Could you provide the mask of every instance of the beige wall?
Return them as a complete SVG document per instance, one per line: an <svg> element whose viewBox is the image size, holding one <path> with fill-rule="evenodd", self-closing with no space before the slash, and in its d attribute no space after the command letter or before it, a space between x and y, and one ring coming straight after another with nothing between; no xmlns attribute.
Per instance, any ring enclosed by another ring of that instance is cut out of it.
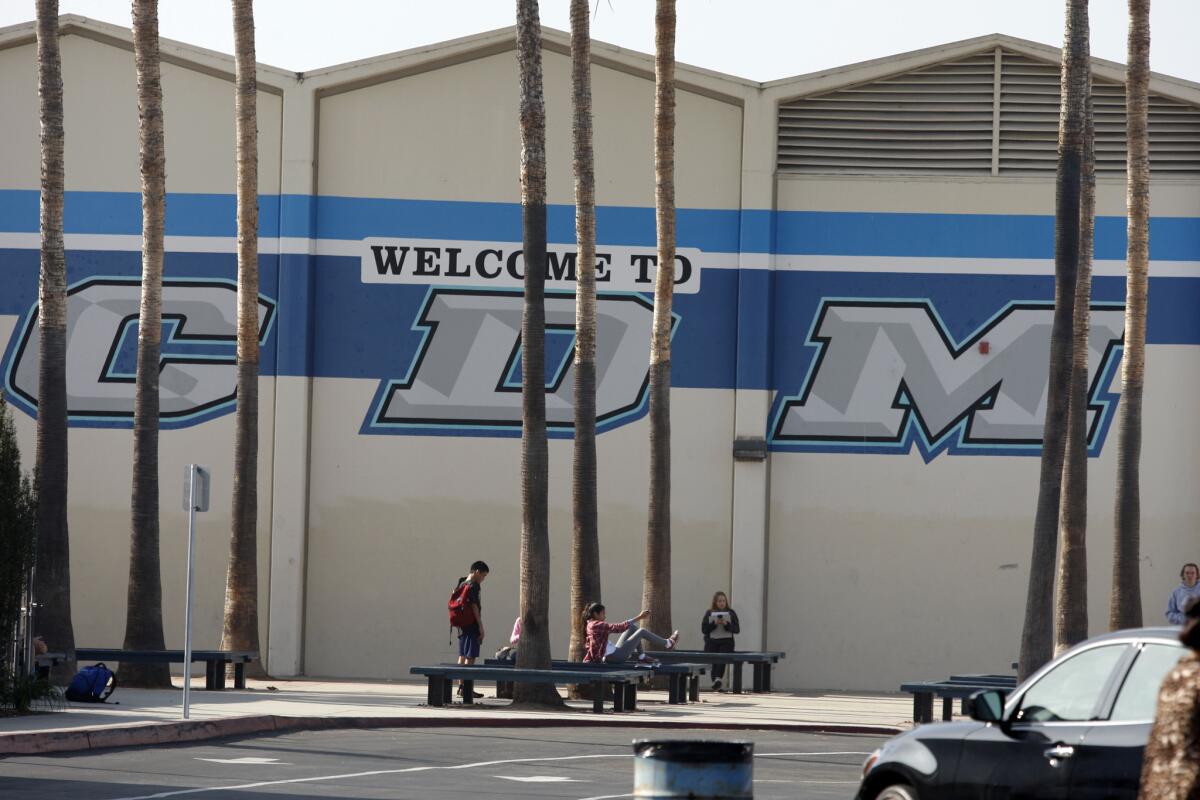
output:
<svg viewBox="0 0 1200 800"><path fill-rule="evenodd" d="M452 656L445 606L455 582L475 559L486 560L493 571L484 587L485 655L506 642L518 610L520 529L519 439L358 435L362 415L345 411L369 408L376 382L327 379L314 383L311 499L309 523L306 647L307 674L400 678L409 665L441 661ZM674 480L672 501L673 613L685 647L700 647L699 622L713 591L725 587L729 577L732 413L732 393L676 389L672 394ZM598 437L601 562L604 599L614 617L628 618L639 611L647 509L648 427L644 419ZM551 639L555 654L565 654L568 636L571 517L571 441L550 441Z"/></svg>
<svg viewBox="0 0 1200 800"><path fill-rule="evenodd" d="M512 51L324 97L319 104L318 188L321 195L497 202L520 202L517 63ZM654 81L599 66L593 68L593 97L596 199L597 204L654 207L652 110ZM739 208L740 161L731 155L740 153L741 108L682 90L677 93L676 194L679 207ZM570 63L568 57L546 50L543 62L547 121L548 203L574 204L571 127Z"/></svg>

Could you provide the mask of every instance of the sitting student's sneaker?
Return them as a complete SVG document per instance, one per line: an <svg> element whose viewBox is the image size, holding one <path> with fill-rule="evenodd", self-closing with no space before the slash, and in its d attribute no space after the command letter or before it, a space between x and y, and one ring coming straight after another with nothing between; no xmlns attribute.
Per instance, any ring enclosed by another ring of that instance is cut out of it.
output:
<svg viewBox="0 0 1200 800"><path fill-rule="evenodd" d="M674 649L675 646L679 638L679 631L675 630L668 638L667 642L666 649Z"/></svg>
<svg viewBox="0 0 1200 800"><path fill-rule="evenodd" d="M723 692L722 686L722 682L719 678L713 681L712 690L716 692Z"/></svg>

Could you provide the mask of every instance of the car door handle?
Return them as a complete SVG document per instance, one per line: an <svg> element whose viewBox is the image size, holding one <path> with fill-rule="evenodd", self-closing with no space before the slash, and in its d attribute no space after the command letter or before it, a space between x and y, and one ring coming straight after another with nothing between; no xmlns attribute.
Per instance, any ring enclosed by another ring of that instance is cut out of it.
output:
<svg viewBox="0 0 1200 800"><path fill-rule="evenodd" d="M1059 744L1044 751L1044 756L1049 760L1054 761L1073 757L1075 751L1073 747L1067 745Z"/></svg>

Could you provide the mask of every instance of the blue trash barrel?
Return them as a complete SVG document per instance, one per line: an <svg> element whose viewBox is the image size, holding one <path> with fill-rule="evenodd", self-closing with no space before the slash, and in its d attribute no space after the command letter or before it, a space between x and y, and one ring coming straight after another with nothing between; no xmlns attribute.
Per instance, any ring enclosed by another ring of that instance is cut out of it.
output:
<svg viewBox="0 0 1200 800"><path fill-rule="evenodd" d="M635 740L634 797L640 800L655 800L671 798L689 798L695 800L717 800L753 798L753 742L739 741L671 740Z"/></svg>

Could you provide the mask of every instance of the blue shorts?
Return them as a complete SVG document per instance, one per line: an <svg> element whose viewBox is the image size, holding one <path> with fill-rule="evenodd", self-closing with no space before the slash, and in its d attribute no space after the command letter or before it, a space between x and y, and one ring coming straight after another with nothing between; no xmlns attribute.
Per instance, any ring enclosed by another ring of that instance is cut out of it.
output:
<svg viewBox="0 0 1200 800"><path fill-rule="evenodd" d="M459 635L458 644L459 656L467 658L478 658L480 651L480 639L478 626L473 625L468 628L462 630Z"/></svg>

